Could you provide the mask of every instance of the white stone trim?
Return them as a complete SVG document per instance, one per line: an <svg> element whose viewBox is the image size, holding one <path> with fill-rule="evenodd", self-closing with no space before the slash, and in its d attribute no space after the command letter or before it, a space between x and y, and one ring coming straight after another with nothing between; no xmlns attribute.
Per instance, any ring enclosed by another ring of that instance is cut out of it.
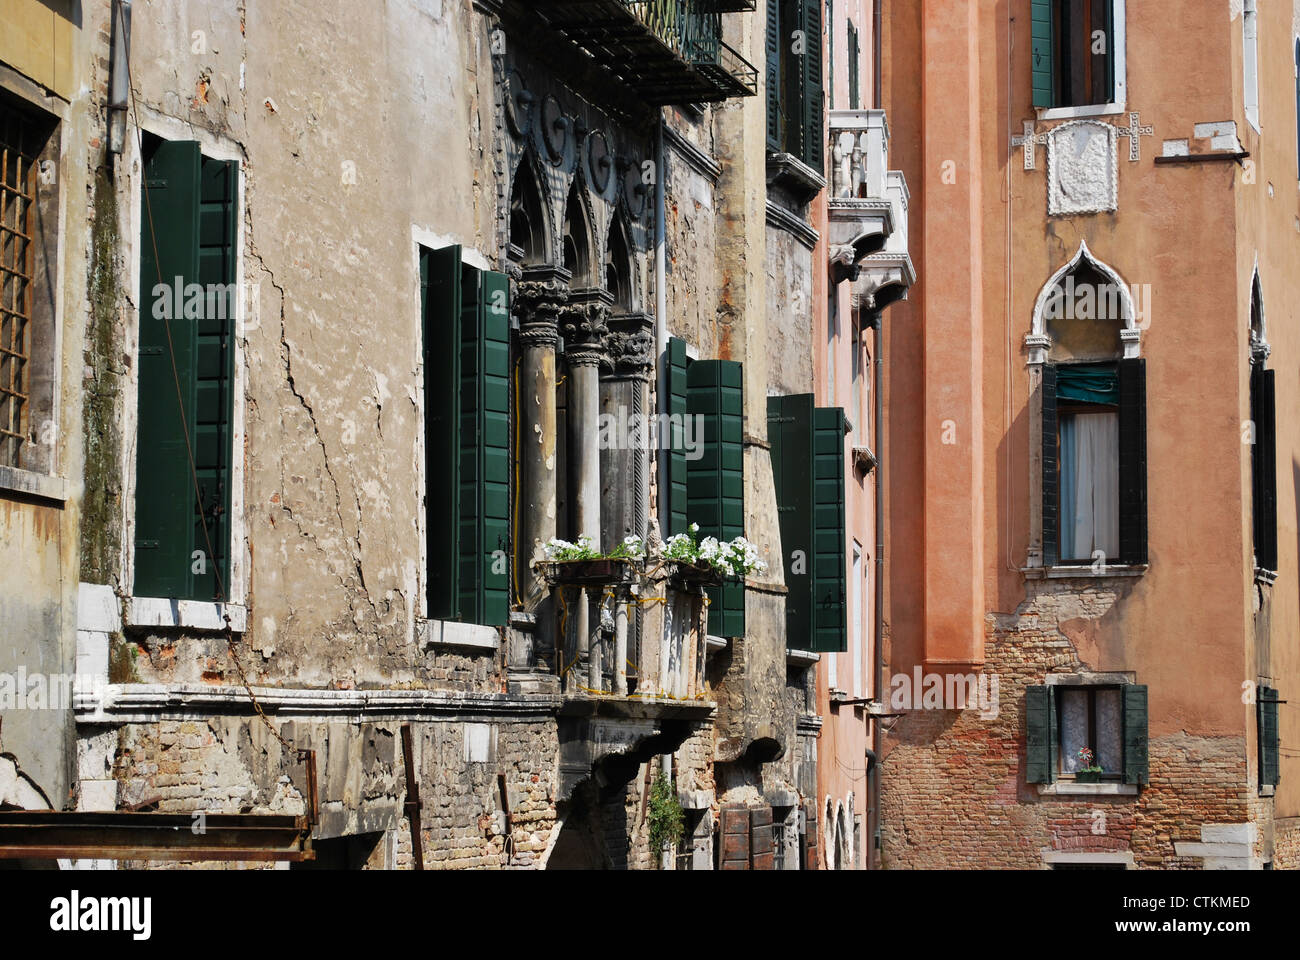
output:
<svg viewBox="0 0 1300 960"><path fill-rule="evenodd" d="M495 627L451 621L420 619L417 624L417 628L421 645L427 647L455 647L495 651L500 647L500 634Z"/></svg>
<svg viewBox="0 0 1300 960"><path fill-rule="evenodd" d="M127 627L144 627L175 628L206 632L220 632L226 629L225 615L229 615L231 631L243 634L247 625L247 608L240 604L161 598L132 597L127 600L124 622Z"/></svg>
<svg viewBox="0 0 1300 960"><path fill-rule="evenodd" d="M1215 824L1201 825L1201 842L1175 841L1174 846L1175 857L1201 858L1203 869L1245 870L1262 868L1262 861L1253 855L1253 850L1258 834L1256 825L1251 822L1237 824Z"/></svg>
<svg viewBox="0 0 1300 960"><path fill-rule="evenodd" d="M90 584L81 582L78 587L77 626L78 631L92 631L108 633L119 631L123 628L119 600L110 586Z"/></svg>
<svg viewBox="0 0 1300 960"><path fill-rule="evenodd" d="M1081 783L1071 781L1060 781L1049 784L1038 784L1038 792L1040 796L1137 796L1139 792L1138 785L1115 782Z"/></svg>
<svg viewBox="0 0 1300 960"><path fill-rule="evenodd" d="M1042 121L1062 119L1072 119L1122 114L1127 111L1126 0L1114 0L1113 9L1115 60L1115 79L1114 100L1106 104L1069 107L1036 108L1037 118Z"/></svg>
<svg viewBox="0 0 1300 960"><path fill-rule="evenodd" d="M1040 290L1035 302L1030 332L1025 338L1025 344L1029 351L1029 361L1030 366L1041 365L1047 361L1052 341L1046 330L1045 312L1053 292L1059 288L1060 281L1085 259L1090 266L1105 277L1118 288L1123 325L1121 336L1125 360L1140 357L1141 331L1136 322L1136 312L1129 287L1116 270L1097 258L1089 248L1087 241L1083 240L1072 258L1055 272Z"/></svg>
<svg viewBox="0 0 1300 960"><path fill-rule="evenodd" d="M1065 851L1042 848L1041 853L1044 864L1049 865L1060 863L1095 864L1123 864L1126 869L1135 869L1135 858L1133 852L1089 852Z"/></svg>
<svg viewBox="0 0 1300 960"><path fill-rule="evenodd" d="M1116 211L1118 203L1118 129L1112 124L1092 119L1080 119L1067 122L1048 131L1047 136L1048 168L1048 216L1072 216ZM1072 129L1086 127L1100 132L1107 139L1106 159L1109 166L1109 174L1105 187L1105 196L1095 198L1095 202L1086 202L1076 205L1067 200L1059 189L1060 176L1058 168L1060 148L1056 145L1058 140Z"/></svg>
<svg viewBox="0 0 1300 960"><path fill-rule="evenodd" d="M22 494L62 504L68 499L69 482L62 477L4 465L0 465L0 490Z"/></svg>

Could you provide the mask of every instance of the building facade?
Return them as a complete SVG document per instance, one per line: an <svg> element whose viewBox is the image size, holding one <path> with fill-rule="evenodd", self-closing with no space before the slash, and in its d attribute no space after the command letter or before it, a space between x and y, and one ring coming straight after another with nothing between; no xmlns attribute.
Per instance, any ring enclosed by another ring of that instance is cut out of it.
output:
<svg viewBox="0 0 1300 960"><path fill-rule="evenodd" d="M249 8L190 0L60 3L7 0L2 82L4 147L24 158L7 189L5 229L25 245L5 263L4 524L3 667L14 681L3 711L3 812L55 810L71 834L63 865L286 860L328 867L798 869L822 864L821 712L832 685L816 650L866 657L865 626L850 653L843 596L849 579L846 509L862 545L873 535L855 453L864 427L841 410L856 388L828 386L851 338L823 332L828 297L847 315L888 283L888 269L856 270L883 250L906 194L858 155L884 128L878 111L853 108L863 134L839 181L857 209L834 275L826 197L828 64L820 3L420 0L372 7L319 2ZM210 835L177 852L161 830L128 849L105 841L102 825L149 815L206 818ZM688 548L740 536L765 563L726 577ZM827 445L817 486L784 470L802 459L786 428ZM36 674L72 686L58 709L32 700ZM277 848L224 839L256 826L284 831ZM818 572L790 596L797 549Z"/></svg>
<svg viewBox="0 0 1300 960"><path fill-rule="evenodd" d="M1296 736L1297 604L1294 377L1274 376L1291 362L1297 220L1296 71L1300 8L1288 2L1194 3L1172 18L1168 5L1144 0L1080 3L1024 0L1001 6L932 1L885 6L885 105L917 122L890 145L913 190L911 236L921 279L886 327L888 468L886 623L892 717L884 720L882 849L885 867L1135 868L1295 867L1297 822Z"/></svg>

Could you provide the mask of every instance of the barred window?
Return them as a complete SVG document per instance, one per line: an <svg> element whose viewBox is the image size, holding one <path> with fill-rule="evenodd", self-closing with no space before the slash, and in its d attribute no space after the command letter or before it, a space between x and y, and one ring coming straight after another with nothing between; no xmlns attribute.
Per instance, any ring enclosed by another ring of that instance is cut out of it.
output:
<svg viewBox="0 0 1300 960"><path fill-rule="evenodd" d="M19 466L22 446L30 434L30 371L33 305L34 253L34 219L37 162L41 146L35 126L23 114L0 104L0 465Z"/></svg>

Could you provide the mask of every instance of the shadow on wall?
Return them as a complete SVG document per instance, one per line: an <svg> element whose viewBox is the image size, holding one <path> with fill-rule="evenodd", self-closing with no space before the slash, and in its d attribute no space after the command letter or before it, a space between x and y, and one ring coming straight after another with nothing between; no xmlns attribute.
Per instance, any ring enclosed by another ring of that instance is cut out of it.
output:
<svg viewBox="0 0 1300 960"><path fill-rule="evenodd" d="M50 10L56 15L68 21L79 30L82 26L82 7L81 0L37 0L40 4Z"/></svg>

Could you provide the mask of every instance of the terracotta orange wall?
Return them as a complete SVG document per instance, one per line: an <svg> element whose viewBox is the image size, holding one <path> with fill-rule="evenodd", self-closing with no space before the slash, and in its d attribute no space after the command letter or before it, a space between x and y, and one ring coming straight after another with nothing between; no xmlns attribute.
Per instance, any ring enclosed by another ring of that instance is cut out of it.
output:
<svg viewBox="0 0 1300 960"><path fill-rule="evenodd" d="M1241 572L1249 547L1241 497L1250 495L1239 432L1245 384L1241 270L1233 218L1241 170L1235 165L1154 166L1161 139L1191 137L1193 124L1234 117L1231 38L1222 4L1199 0L1182 4L1128 0L1128 107L1156 129L1142 140L1142 160L1132 165L1120 150L1118 212L1067 219L1046 217L1045 149L1039 148L1037 170L1024 171L1008 140L1034 112L1029 99L1029 0L990 4L929 0L885 5L885 106L891 118L893 165L904 170L912 193L910 230L919 279L909 300L886 313L888 440L887 619L889 672L909 671L914 663L978 658L987 613L1013 612L1026 596L1021 572L1029 540L1028 370L1024 343L1038 291L1085 239L1096 256L1116 269L1127 283L1150 284L1153 319L1140 348L1148 366L1148 462L1150 569L1103 621L1071 625L1081 654L1097 670L1134 670L1151 691L1151 735L1240 731L1246 720L1240 698L1242 647L1251 619ZM956 445L941 444L944 420L956 421ZM942 182L949 161L957 182Z"/></svg>

